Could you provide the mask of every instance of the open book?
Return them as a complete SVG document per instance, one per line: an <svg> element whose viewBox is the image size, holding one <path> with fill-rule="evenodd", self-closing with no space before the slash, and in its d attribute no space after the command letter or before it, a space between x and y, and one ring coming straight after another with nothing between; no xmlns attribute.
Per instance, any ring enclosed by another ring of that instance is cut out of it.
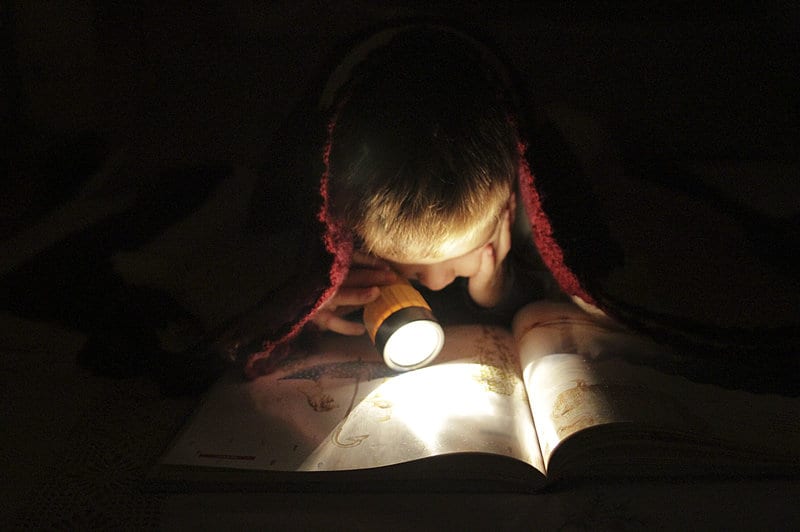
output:
<svg viewBox="0 0 800 532"><path fill-rule="evenodd" d="M603 475L794 475L800 472L800 398L727 389L690 380L665 370L677 354L649 340L595 320L573 306L539 301L520 310L511 330L481 325L448 326L444 349L433 365L403 374L388 369L367 339L325 335L313 349L290 358L275 373L247 382L228 374L214 385L150 475L150 481L165 489L347 489L379 489L536 490L557 479Z"/></svg>

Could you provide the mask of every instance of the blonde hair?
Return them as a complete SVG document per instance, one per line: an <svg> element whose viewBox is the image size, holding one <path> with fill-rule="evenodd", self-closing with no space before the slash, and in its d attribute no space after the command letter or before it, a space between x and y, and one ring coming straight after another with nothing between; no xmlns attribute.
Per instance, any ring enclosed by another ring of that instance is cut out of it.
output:
<svg viewBox="0 0 800 532"><path fill-rule="evenodd" d="M448 255L451 248L465 242L474 242L495 225L512 192L510 180L486 175L482 180L466 180L451 187L426 186L412 187L421 180L398 180L384 185L363 198L352 212L348 220L359 239L362 247L368 252L378 256L397 259L402 262L403 258L426 259L437 259Z"/></svg>
<svg viewBox="0 0 800 532"><path fill-rule="evenodd" d="M515 187L518 161L517 134L499 81L480 53L458 36L422 30L401 34L355 71L330 134L330 193L332 213L354 232L360 247L376 255L401 261L402 257L436 259L447 255L450 247L475 240L495 224Z"/></svg>

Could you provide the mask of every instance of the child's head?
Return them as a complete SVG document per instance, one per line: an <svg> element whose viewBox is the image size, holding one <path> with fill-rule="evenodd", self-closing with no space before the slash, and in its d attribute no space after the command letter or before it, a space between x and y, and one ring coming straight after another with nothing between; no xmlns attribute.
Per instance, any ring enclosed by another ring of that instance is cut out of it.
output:
<svg viewBox="0 0 800 532"><path fill-rule="evenodd" d="M402 32L385 46L371 54L353 73L352 81L343 89L347 97L339 109L331 140L329 189L333 214L354 232L361 248L375 255L399 263L423 263L444 260L481 245L491 236L516 187L518 139L502 81L491 63L471 41L455 33L424 29Z"/></svg>

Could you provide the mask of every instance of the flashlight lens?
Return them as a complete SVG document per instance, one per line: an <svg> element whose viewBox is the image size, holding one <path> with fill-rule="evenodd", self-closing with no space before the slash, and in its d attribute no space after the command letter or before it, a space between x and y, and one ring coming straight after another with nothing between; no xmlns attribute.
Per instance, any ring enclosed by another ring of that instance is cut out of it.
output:
<svg viewBox="0 0 800 532"><path fill-rule="evenodd" d="M435 358L443 347L444 341L444 331L437 322L428 320L416 320L408 323L398 328L387 340L383 350L383 356L388 366L396 370L411 370L425 365Z"/></svg>

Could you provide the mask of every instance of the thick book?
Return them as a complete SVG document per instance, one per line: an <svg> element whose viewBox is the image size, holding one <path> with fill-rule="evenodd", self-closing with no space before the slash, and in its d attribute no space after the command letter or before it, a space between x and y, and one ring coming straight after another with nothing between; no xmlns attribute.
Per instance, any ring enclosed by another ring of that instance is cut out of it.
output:
<svg viewBox="0 0 800 532"><path fill-rule="evenodd" d="M535 491L561 479L616 476L658 477L687 476L796 476L800 471L800 397L740 390L693 380L670 368L681 368L681 356L663 345L587 315L571 305L539 301L520 310L511 329L484 325L447 326L445 347L433 365L399 374L386 366L366 337L323 336L311 348L299 350L272 373L248 382L233 374L224 375L210 390L148 476L150 487L171 491L312 490L484 490Z"/></svg>

